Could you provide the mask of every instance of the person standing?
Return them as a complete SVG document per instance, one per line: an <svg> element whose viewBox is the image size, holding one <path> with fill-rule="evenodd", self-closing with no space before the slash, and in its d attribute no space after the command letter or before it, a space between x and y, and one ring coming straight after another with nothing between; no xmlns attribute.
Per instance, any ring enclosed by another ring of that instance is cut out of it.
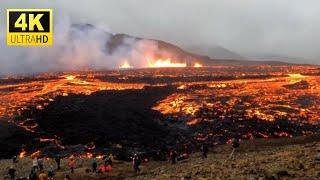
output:
<svg viewBox="0 0 320 180"><path fill-rule="evenodd" d="M60 167L61 160L61 156L59 154L55 157L55 161L57 165L57 170L58 170L62 169Z"/></svg>
<svg viewBox="0 0 320 180"><path fill-rule="evenodd" d="M40 172L41 171L43 171L44 163L43 159L41 156L38 160L38 164Z"/></svg>
<svg viewBox="0 0 320 180"><path fill-rule="evenodd" d="M176 161L178 154L173 148L170 152L169 157L171 161L172 164L175 164L176 162Z"/></svg>
<svg viewBox="0 0 320 180"><path fill-rule="evenodd" d="M112 165L114 161L114 157L112 153L110 153L108 159L108 160L109 165L113 166Z"/></svg>
<svg viewBox="0 0 320 180"><path fill-rule="evenodd" d="M54 179L54 175L55 175L53 164L52 166L51 164L48 170L48 178L49 180L53 180Z"/></svg>
<svg viewBox="0 0 320 180"><path fill-rule="evenodd" d="M38 158L36 157L35 156L32 162L32 166L34 171L35 171L39 168L38 163Z"/></svg>
<svg viewBox="0 0 320 180"><path fill-rule="evenodd" d="M232 147L233 149L230 155L229 159L233 158L234 153L239 146L240 146L239 139L235 138L233 138L231 142Z"/></svg>
<svg viewBox="0 0 320 180"><path fill-rule="evenodd" d="M97 161L95 157L92 162L92 172L97 172Z"/></svg>
<svg viewBox="0 0 320 180"><path fill-rule="evenodd" d="M136 153L133 158L133 163L132 161L133 165L133 168L135 173L140 172L140 167L139 167L141 163L141 159L140 158Z"/></svg>
<svg viewBox="0 0 320 180"><path fill-rule="evenodd" d="M208 146L206 144L202 144L201 149L202 153L202 157L203 159L207 158L207 154L209 150Z"/></svg>
<svg viewBox="0 0 320 180"><path fill-rule="evenodd" d="M72 155L69 160L69 163L68 163L71 173L74 173L74 170L76 166L76 161L74 157Z"/></svg>

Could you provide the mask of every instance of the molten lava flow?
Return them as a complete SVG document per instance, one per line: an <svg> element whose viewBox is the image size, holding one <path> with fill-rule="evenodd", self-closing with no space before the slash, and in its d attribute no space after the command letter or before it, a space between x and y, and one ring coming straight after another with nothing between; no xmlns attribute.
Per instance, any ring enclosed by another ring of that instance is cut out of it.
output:
<svg viewBox="0 0 320 180"><path fill-rule="evenodd" d="M154 61L152 60L148 60L148 67L152 68L156 68L171 67L185 67L187 66L186 63L176 63L172 62L170 58L166 59L158 59Z"/></svg>
<svg viewBox="0 0 320 180"><path fill-rule="evenodd" d="M293 83L291 84L296 83L305 78L307 77L301 74L288 74L288 75L290 79L290 83Z"/></svg>
<svg viewBox="0 0 320 180"><path fill-rule="evenodd" d="M120 69L125 69L132 68L132 67L126 60L120 67Z"/></svg>
<svg viewBox="0 0 320 180"><path fill-rule="evenodd" d="M202 67L203 67L203 65L199 63L195 63L193 67L197 68Z"/></svg>
<svg viewBox="0 0 320 180"><path fill-rule="evenodd" d="M301 74L288 74L289 77L292 78L296 79L305 78L305 76Z"/></svg>
<svg viewBox="0 0 320 180"><path fill-rule="evenodd" d="M64 79L71 81L75 79L77 77L73 75L68 75L64 77L66 78Z"/></svg>

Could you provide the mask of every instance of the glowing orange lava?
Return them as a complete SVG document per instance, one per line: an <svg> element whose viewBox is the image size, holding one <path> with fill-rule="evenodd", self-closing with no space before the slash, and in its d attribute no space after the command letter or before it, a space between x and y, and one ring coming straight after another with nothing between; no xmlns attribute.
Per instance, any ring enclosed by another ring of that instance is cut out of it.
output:
<svg viewBox="0 0 320 180"><path fill-rule="evenodd" d="M120 67L120 69L125 69L132 68L132 67L126 60Z"/></svg>
<svg viewBox="0 0 320 180"><path fill-rule="evenodd" d="M299 74L288 74L289 77L292 78L300 79L301 78L305 78L306 76Z"/></svg>
<svg viewBox="0 0 320 180"><path fill-rule="evenodd" d="M75 79L77 77L73 75L68 75L64 77L66 78L64 79L71 81Z"/></svg>
<svg viewBox="0 0 320 180"><path fill-rule="evenodd" d="M150 60L148 60L148 67L153 68L157 68L172 67L185 67L188 65L185 63L179 63L171 62L173 61L169 58L165 59L158 59L154 61Z"/></svg>
<svg viewBox="0 0 320 180"><path fill-rule="evenodd" d="M203 67L203 65L199 63L195 63L193 67L197 68L202 67Z"/></svg>

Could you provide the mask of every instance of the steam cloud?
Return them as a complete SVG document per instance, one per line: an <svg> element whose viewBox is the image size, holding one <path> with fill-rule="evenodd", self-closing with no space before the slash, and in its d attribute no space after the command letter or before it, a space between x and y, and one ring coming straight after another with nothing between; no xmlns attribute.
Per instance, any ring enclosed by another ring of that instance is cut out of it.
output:
<svg viewBox="0 0 320 180"><path fill-rule="evenodd" d="M141 56L139 48L146 46L152 49L156 49L157 45L150 42L142 43L126 40L130 47L130 53L124 52L128 47L120 47L115 54L92 54L92 45L77 45L79 51L88 55L82 59L71 59L74 46L67 43L63 33L70 29L70 21L74 23L89 22L93 24L100 22L108 24L114 32L119 32L136 36L161 40L175 44L191 52L198 53L197 49L210 49L216 45L224 47L245 57L277 56L292 57L286 61L291 62L320 64L319 48L320 44L320 13L319 9L320 1L316 0L303 1L299 0L239 0L235 1L215 0L203 0L199 1L189 0L163 0L159 1L141 0L137 1L127 0L93 0L81 3L77 0L60 1L44 0L30 0L26 1L16 0L0 0L0 56L0 73L11 72L29 72L59 69L61 65L65 65L64 69L84 66L85 62L92 66L102 66L107 68L118 65L117 58L126 58L130 56ZM60 30L56 26L55 33L54 50L43 48L7 48L5 44L5 8L52 8L54 12L54 21L60 24ZM56 15L69 15L71 20L66 22L60 22ZM85 61L89 56L95 56L92 62ZM62 54L61 48L67 46L68 50L62 51L70 55ZM103 42L103 37L98 37L100 48ZM84 42L88 41L83 38L77 41ZM34 51L39 54L33 54L29 52ZM50 54L50 57L42 54ZM53 59L59 55L59 59ZM69 25L64 27L64 23ZM131 63L141 63L135 61Z"/></svg>
<svg viewBox="0 0 320 180"><path fill-rule="evenodd" d="M53 71L79 70L92 69L112 69L119 68L120 65L126 61L131 65L135 67L144 67L147 63L147 58L145 57L151 58L154 56L154 52L158 51L157 43L155 41L147 40L139 40L129 37L125 37L121 45L116 47L111 53L107 47L107 43L112 39L112 34L102 27L88 27L88 25L76 25L72 24L69 18L62 18L56 21L58 22L54 27L54 41L52 47L32 47L28 48L24 47L4 47L0 49L0 53L2 56L0 59L0 74L19 74L40 72ZM5 37L2 35L0 41L5 42Z"/></svg>

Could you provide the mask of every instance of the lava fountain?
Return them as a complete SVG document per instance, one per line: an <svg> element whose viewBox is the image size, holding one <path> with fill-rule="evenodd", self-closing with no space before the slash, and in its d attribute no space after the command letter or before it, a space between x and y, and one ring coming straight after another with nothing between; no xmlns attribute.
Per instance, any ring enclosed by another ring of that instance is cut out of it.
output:
<svg viewBox="0 0 320 180"><path fill-rule="evenodd" d="M203 67L203 65L199 63L195 63L193 67L198 68Z"/></svg>
<svg viewBox="0 0 320 180"><path fill-rule="evenodd" d="M126 60L120 67L120 69L127 69L132 68L132 67Z"/></svg>
<svg viewBox="0 0 320 180"><path fill-rule="evenodd" d="M148 67L151 68L156 68L173 67L185 67L188 65L185 63L179 63L171 62L173 61L169 58L165 59L161 59L153 60L148 60Z"/></svg>

